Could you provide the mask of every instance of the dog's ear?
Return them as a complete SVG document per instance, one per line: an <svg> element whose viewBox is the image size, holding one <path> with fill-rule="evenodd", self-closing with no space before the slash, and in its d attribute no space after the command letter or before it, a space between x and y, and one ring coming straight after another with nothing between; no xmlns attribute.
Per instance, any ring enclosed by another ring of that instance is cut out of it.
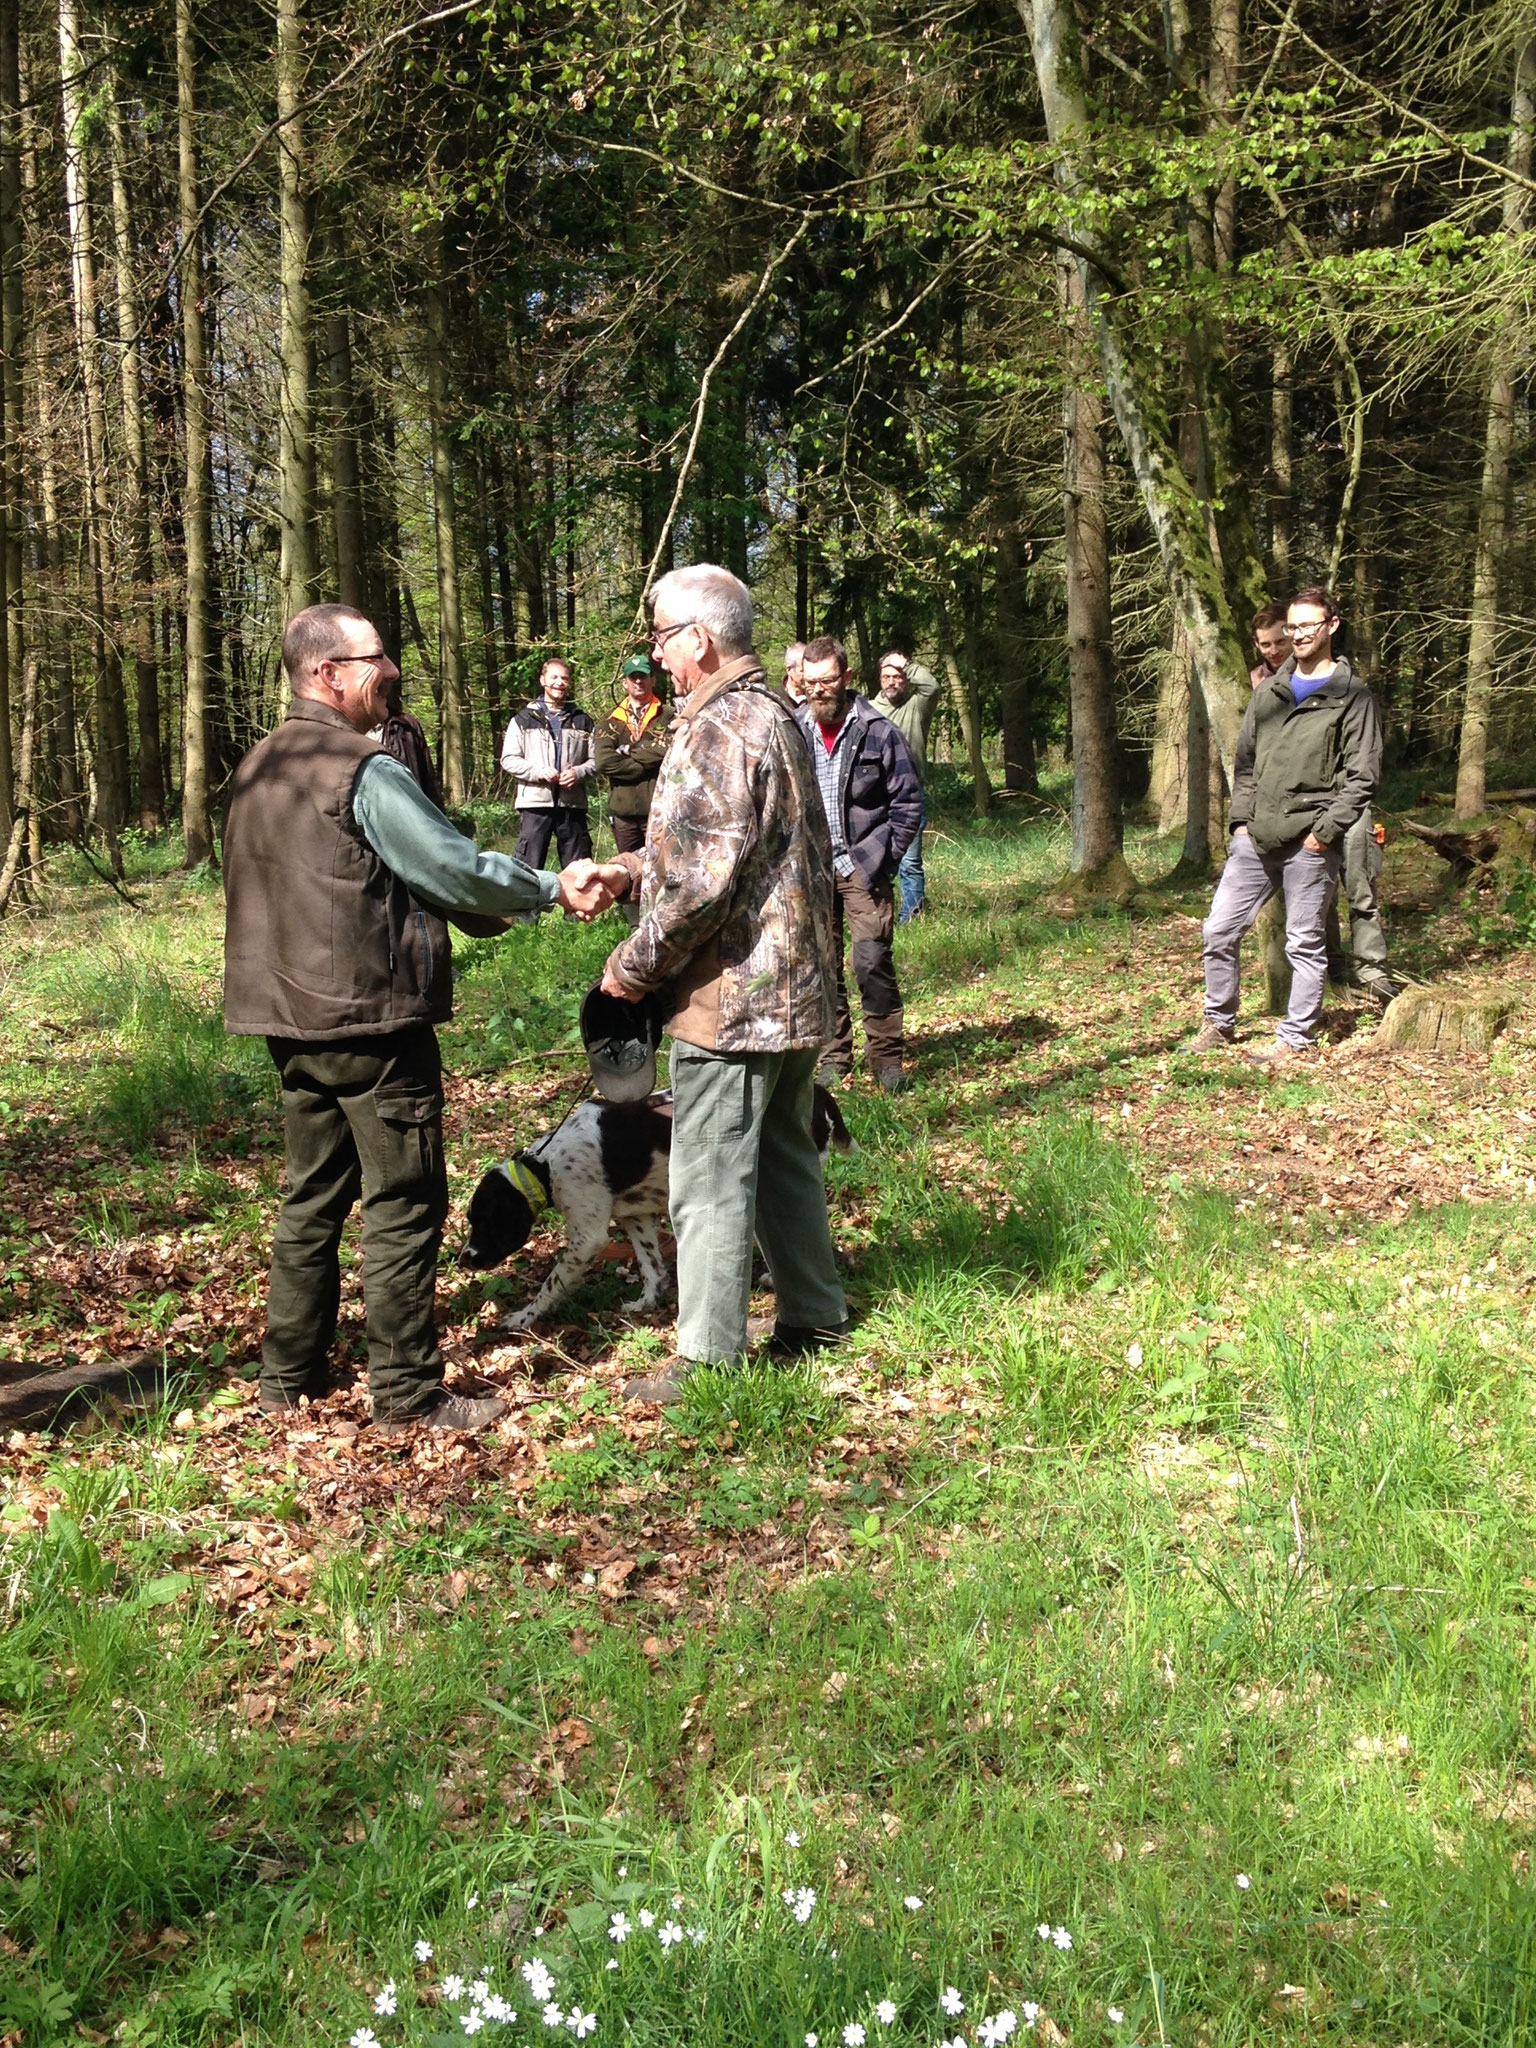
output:
<svg viewBox="0 0 1536 2048"><path fill-rule="evenodd" d="M525 1198L512 1184L505 1172L498 1167L485 1174L472 1197L468 1208L469 1240L459 1254L458 1265L471 1270L485 1270L500 1264L523 1246L532 1231L533 1211Z"/></svg>

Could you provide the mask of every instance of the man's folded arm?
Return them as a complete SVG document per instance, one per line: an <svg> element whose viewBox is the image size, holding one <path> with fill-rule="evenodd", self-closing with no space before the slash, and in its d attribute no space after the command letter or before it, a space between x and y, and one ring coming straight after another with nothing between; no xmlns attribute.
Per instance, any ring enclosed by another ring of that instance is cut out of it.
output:
<svg viewBox="0 0 1536 2048"><path fill-rule="evenodd" d="M521 911L551 909L558 901L558 878L499 852L478 850L429 799L405 767L386 754L369 757L360 770L353 790L353 811L365 839L386 866L420 898L451 918L457 915L505 917Z"/></svg>

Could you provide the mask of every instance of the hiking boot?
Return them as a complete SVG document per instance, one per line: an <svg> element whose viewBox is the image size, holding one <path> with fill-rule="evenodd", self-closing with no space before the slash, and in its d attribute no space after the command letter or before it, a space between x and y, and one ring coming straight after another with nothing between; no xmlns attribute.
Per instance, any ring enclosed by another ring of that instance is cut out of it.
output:
<svg viewBox="0 0 1536 2048"><path fill-rule="evenodd" d="M851 1066L846 1066L827 1060L819 1066L814 1077L817 1084L832 1091L851 1080Z"/></svg>
<svg viewBox="0 0 1536 2048"><path fill-rule="evenodd" d="M374 1427L382 1435L399 1435L419 1426L436 1431L478 1432L488 1427L507 1412L507 1403L495 1397L472 1397L442 1392L432 1406L418 1413L396 1418L375 1418Z"/></svg>
<svg viewBox="0 0 1536 2048"><path fill-rule="evenodd" d="M832 1326L798 1326L776 1323L767 1344L767 1357L777 1360L794 1360L831 1348L836 1348L845 1343L850 1331L850 1319L845 1316L840 1323Z"/></svg>
<svg viewBox="0 0 1536 2048"><path fill-rule="evenodd" d="M1268 1046L1248 1052L1245 1057L1249 1064L1271 1073L1276 1073L1307 1062L1312 1048L1297 1048L1277 1039Z"/></svg>
<svg viewBox="0 0 1536 2048"><path fill-rule="evenodd" d="M896 1063L889 1063L875 1069L874 1076L877 1085L882 1093L889 1095L903 1094L909 1090L910 1082L901 1065Z"/></svg>
<svg viewBox="0 0 1536 2048"><path fill-rule="evenodd" d="M1360 995L1380 1012L1384 1013L1399 991L1398 986L1386 975L1360 979L1358 986Z"/></svg>
<svg viewBox="0 0 1536 2048"><path fill-rule="evenodd" d="M642 1402L663 1406L677 1405L684 1397L685 1382L695 1368L695 1362L674 1353L661 1361L652 1373L625 1380L622 1391L624 1400L631 1403Z"/></svg>
<svg viewBox="0 0 1536 2048"><path fill-rule="evenodd" d="M1207 1021L1198 1033L1183 1049L1192 1053L1206 1053L1236 1044L1236 1033L1232 1027L1223 1027Z"/></svg>

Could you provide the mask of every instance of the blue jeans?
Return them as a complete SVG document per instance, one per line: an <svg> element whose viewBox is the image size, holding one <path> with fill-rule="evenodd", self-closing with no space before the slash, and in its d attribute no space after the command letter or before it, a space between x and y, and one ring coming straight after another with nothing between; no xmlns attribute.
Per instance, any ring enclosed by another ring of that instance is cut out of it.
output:
<svg viewBox="0 0 1536 2048"><path fill-rule="evenodd" d="M925 899L925 880L922 850L923 834L926 824L926 807L916 835L898 867L899 902L898 923L905 923L923 906Z"/></svg>

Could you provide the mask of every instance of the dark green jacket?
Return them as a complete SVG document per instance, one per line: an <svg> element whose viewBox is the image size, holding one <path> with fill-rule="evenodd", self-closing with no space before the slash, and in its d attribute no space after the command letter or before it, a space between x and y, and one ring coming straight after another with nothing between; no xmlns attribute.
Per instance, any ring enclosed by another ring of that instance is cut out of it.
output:
<svg viewBox="0 0 1536 2048"><path fill-rule="evenodd" d="M1376 700L1340 658L1327 685L1298 704L1289 686L1294 663L1288 660L1269 681L1254 690L1237 742L1230 824L1245 825L1260 851L1276 853L1310 833L1326 846L1338 844L1372 799L1380 776L1383 728Z"/></svg>
<svg viewBox="0 0 1536 2048"><path fill-rule="evenodd" d="M660 769L673 733L673 707L663 702L647 720L640 736L636 738L626 703L622 703L595 729L594 754L598 776L608 779L610 815L642 821L648 817Z"/></svg>

